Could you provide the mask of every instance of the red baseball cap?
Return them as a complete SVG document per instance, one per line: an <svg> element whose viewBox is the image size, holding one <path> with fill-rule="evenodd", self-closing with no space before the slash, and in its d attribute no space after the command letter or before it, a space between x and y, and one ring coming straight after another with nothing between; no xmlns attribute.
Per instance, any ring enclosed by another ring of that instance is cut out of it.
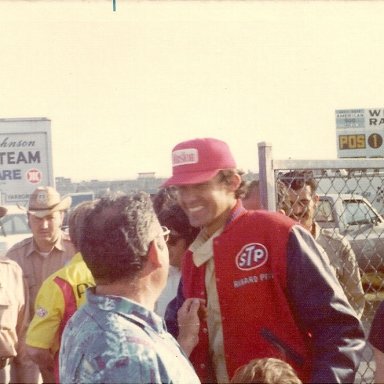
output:
<svg viewBox="0 0 384 384"><path fill-rule="evenodd" d="M205 182L213 178L221 170L225 169L236 168L236 163L228 146L224 141L212 138L199 138L193 140L185 141L178 144L172 149L172 177L167 180L161 187L165 187L175 185L196 184Z"/></svg>

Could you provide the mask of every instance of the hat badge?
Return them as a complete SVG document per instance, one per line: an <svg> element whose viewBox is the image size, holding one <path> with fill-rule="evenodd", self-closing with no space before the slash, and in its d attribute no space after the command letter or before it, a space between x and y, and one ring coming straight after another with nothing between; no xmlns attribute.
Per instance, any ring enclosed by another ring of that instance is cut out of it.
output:
<svg viewBox="0 0 384 384"><path fill-rule="evenodd" d="M48 194L44 191L37 193L37 197L36 199L39 204L43 205L47 203L48 201Z"/></svg>

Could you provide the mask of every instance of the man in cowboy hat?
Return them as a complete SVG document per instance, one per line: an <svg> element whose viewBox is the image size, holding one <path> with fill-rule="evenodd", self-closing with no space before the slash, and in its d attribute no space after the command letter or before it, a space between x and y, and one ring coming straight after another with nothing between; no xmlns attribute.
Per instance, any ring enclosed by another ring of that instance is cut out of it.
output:
<svg viewBox="0 0 384 384"><path fill-rule="evenodd" d="M71 242L68 235L61 230L64 214L71 204L71 197L67 197L61 198L60 194L52 187L39 187L31 194L27 208L28 222L32 232L32 237L26 239L14 245L7 253L7 257L17 262L20 266L27 281L27 288L29 292L29 314L32 319L34 308L34 304L37 293L43 281L50 275L58 270L71 259L75 252L75 248ZM11 382L26 382L33 383L38 381L39 375L39 369L31 360L24 358L22 362L15 358L12 364L11 377Z"/></svg>

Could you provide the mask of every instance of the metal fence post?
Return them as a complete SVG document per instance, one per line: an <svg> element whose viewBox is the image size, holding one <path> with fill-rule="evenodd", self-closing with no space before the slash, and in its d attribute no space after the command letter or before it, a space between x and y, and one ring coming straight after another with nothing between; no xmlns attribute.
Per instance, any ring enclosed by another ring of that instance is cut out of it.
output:
<svg viewBox="0 0 384 384"><path fill-rule="evenodd" d="M275 185L272 155L272 144L264 142L260 142L258 145L259 167L259 180L260 196L261 202L264 208L270 211L275 211L276 209L275 189Z"/></svg>

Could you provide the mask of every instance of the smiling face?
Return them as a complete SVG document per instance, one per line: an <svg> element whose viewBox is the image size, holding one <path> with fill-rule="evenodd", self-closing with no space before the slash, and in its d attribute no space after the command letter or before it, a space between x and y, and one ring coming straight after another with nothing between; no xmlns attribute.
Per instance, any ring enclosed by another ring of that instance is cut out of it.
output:
<svg viewBox="0 0 384 384"><path fill-rule="evenodd" d="M289 189L289 198L291 205L291 210L290 217L298 221L307 229L311 231L314 221L316 211L316 207L318 200L318 196L314 193L309 185L304 185L301 189L297 190Z"/></svg>
<svg viewBox="0 0 384 384"><path fill-rule="evenodd" d="M238 174L233 174L231 178L227 181L223 180L223 176L220 173L208 182L198 184L182 185L176 187L178 202L186 214L192 226L197 227L204 228L209 236L210 236L218 229L224 225L228 218L230 211L236 203L235 192L240 185L241 179Z"/></svg>

